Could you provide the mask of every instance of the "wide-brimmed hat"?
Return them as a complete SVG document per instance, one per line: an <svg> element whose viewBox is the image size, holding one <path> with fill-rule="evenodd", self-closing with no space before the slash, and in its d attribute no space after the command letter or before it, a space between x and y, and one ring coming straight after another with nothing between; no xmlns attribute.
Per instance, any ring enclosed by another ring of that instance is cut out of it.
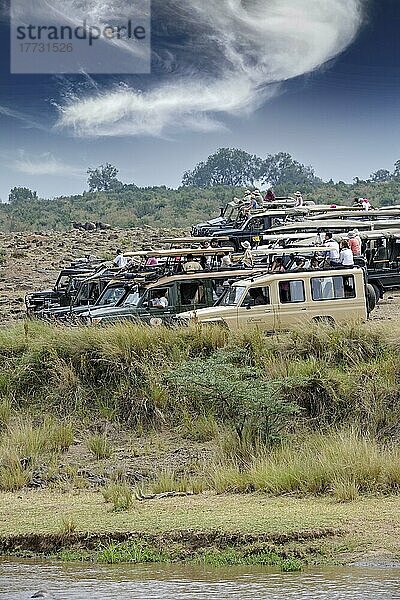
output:
<svg viewBox="0 0 400 600"><path fill-rule="evenodd" d="M295 194L295 196L301 196L301 192L300 191L296 191Z"/></svg>
<svg viewBox="0 0 400 600"><path fill-rule="evenodd" d="M355 231L349 231L347 235L348 238L351 239L356 237L356 235Z"/></svg>
<svg viewBox="0 0 400 600"><path fill-rule="evenodd" d="M251 246L250 242L246 241L245 241L241 243L241 245L243 248L250 249L251 247Z"/></svg>

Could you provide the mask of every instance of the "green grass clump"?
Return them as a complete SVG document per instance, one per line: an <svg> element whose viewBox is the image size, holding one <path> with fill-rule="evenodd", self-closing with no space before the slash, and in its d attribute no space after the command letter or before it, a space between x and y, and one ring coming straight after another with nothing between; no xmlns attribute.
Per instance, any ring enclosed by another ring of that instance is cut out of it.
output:
<svg viewBox="0 0 400 600"><path fill-rule="evenodd" d="M104 434L96 434L89 437L87 441L87 446L91 453L92 452L96 459L106 459L112 457L113 450L111 445L106 435Z"/></svg>
<svg viewBox="0 0 400 600"><path fill-rule="evenodd" d="M170 562L170 555L166 552L164 552L150 546L144 542L138 541L133 541L116 544L111 544L99 552L96 557L98 561L109 564L128 563L138 564L145 563L151 563Z"/></svg>
<svg viewBox="0 0 400 600"><path fill-rule="evenodd" d="M214 440L219 434L219 427L214 415L200 415L196 418L192 418L188 413L184 420L184 424L182 428L182 435L187 438L199 442L206 442Z"/></svg>
<svg viewBox="0 0 400 600"><path fill-rule="evenodd" d="M47 478L44 474L47 469L47 477L57 476L58 470L58 461L60 453L65 452L73 442L73 431L71 423L58 422L52 418L44 418L42 422L37 424L25 417L10 422L1 439L0 446L0 489L5 491L21 489L30 483L33 471L40 464L42 468L42 477Z"/></svg>
<svg viewBox="0 0 400 600"><path fill-rule="evenodd" d="M132 507L133 503L133 496L131 487L125 483L113 483L104 488L102 492L104 500L108 503L112 503L114 512L128 511Z"/></svg>
<svg viewBox="0 0 400 600"><path fill-rule="evenodd" d="M28 467L24 466L20 459L19 454L13 450L7 449L2 449L0 456L0 490L13 492L24 488L29 482L31 477L31 473Z"/></svg>
<svg viewBox="0 0 400 600"><path fill-rule="evenodd" d="M286 572L300 571L303 567L303 563L299 560L295 558L283 558L276 550L265 550L261 549L257 550L240 547L228 547L221 549L208 549L200 551L194 558L192 562L201 563L210 566L217 567L241 565L252 565L275 566Z"/></svg>
<svg viewBox="0 0 400 600"><path fill-rule="evenodd" d="M194 493L201 493L204 488L204 484L199 477L191 477L183 475L177 475L172 469L162 469L157 474L154 481L150 486L150 491L154 494L159 494L171 492Z"/></svg>
<svg viewBox="0 0 400 600"><path fill-rule="evenodd" d="M64 515L61 520L60 528L60 532L62 535L66 535L74 533L77 529L77 524L74 518L73 517Z"/></svg>

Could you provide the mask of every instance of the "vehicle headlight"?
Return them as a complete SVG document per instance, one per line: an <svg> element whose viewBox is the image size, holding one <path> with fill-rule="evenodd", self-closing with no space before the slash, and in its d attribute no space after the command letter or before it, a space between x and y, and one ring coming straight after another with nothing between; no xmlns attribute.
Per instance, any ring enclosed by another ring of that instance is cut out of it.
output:
<svg viewBox="0 0 400 600"><path fill-rule="evenodd" d="M103 319L102 317L97 317L91 318L93 317L88 317L88 322L93 325L97 325L101 323Z"/></svg>

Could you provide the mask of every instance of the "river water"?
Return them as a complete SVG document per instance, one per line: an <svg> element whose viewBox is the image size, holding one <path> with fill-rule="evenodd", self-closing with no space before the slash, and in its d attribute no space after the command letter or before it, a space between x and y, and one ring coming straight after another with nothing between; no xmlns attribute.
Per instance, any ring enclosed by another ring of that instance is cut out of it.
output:
<svg viewBox="0 0 400 600"><path fill-rule="evenodd" d="M382 564L378 567L367 564L344 568L311 569L301 573L278 573L269 569L249 567L241 568L231 567L224 569L175 565L152 565L148 566L126 565L111 566L27 561L16 561L1 560L0 565L0 600L27 600L37 591L45 589L57 600L207 600L211 599L226 600L289 600L294 599L342 600L400 600L400 569L398 565Z"/></svg>

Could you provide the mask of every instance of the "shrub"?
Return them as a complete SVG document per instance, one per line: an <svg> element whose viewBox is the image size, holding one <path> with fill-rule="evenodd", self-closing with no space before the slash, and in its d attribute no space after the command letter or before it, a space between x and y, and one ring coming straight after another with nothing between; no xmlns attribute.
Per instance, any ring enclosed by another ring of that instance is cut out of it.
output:
<svg viewBox="0 0 400 600"><path fill-rule="evenodd" d="M0 489L4 491L16 491L21 489L29 483L31 476L30 471L22 465L18 454L12 450L4 450L1 455L0 460Z"/></svg>
<svg viewBox="0 0 400 600"><path fill-rule="evenodd" d="M112 448L108 439L105 434L96 434L89 437L87 444L88 449L92 452L97 459L103 459L110 458L113 452Z"/></svg>
<svg viewBox="0 0 400 600"><path fill-rule="evenodd" d="M69 516L63 516L61 520L60 531L61 535L67 535L73 533L77 530L77 526L76 522L73 517Z"/></svg>
<svg viewBox="0 0 400 600"><path fill-rule="evenodd" d="M103 489L102 493L105 501L113 504L113 511L118 512L129 510L132 506L133 502L132 490L128 484L123 483L113 483Z"/></svg>
<svg viewBox="0 0 400 600"><path fill-rule="evenodd" d="M298 407L277 395L271 383L265 380L261 372L247 363L246 351L240 349L233 351L220 351L205 359L194 359L166 374L166 380L172 389L177 391L181 399L186 400L191 409L200 412L206 409L214 411L215 416L234 428L239 439L243 440L245 436L254 443L270 444L278 440L287 425L288 418L298 413Z"/></svg>

